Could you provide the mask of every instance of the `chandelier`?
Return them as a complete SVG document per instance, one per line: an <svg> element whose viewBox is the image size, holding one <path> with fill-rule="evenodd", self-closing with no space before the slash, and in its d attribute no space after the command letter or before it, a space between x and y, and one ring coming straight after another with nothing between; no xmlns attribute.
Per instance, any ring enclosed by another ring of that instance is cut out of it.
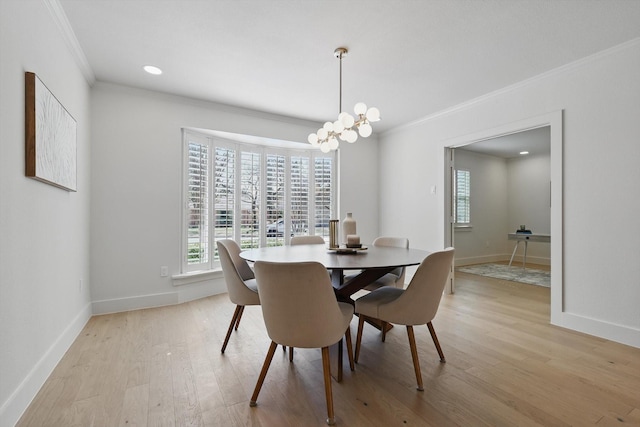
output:
<svg viewBox="0 0 640 427"><path fill-rule="evenodd" d="M337 120L333 122L328 121L315 133L311 133L308 137L308 142L314 146L319 146L322 152L326 153L339 147L339 139L353 144L358 138L358 134L362 137L369 137L373 131L370 123L380 121L380 112L376 107L367 108L366 104L359 102L354 106L355 117L346 112L342 112L342 59L347 55L348 51L345 47L340 47L334 50L334 54L340 61L339 115Z"/></svg>

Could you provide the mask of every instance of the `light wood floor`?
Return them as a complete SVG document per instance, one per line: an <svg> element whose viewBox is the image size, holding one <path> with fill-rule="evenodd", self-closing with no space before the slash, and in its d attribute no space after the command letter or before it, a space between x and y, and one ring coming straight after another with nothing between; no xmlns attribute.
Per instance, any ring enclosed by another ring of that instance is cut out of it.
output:
<svg viewBox="0 0 640 427"><path fill-rule="evenodd" d="M342 383L333 383L336 418L340 426L603 426L640 425L640 350L549 325L549 289L457 273L457 294L444 296L434 324L448 363L440 364L426 326L415 328L426 391L417 392L405 327L393 327L382 344L378 330L365 326L362 352L355 373L346 369ZM17 425L21 426L323 426L326 416L320 351L297 349L293 365L278 348L255 408L249 408L249 399L269 345L259 307L247 307L239 331L233 334L225 355L220 354L221 343L234 308L225 294L175 306L92 317ZM358 321L354 319L351 330L354 338Z"/></svg>

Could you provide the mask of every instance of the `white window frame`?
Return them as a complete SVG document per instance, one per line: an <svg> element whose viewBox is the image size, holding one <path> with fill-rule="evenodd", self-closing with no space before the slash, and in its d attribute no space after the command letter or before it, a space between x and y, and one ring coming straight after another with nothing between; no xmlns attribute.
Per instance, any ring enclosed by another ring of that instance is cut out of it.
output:
<svg viewBox="0 0 640 427"><path fill-rule="evenodd" d="M325 154L307 144L299 143L300 148L295 147L292 142L285 148L282 144L270 145L271 140L256 141L256 137L251 137L251 143L198 132L191 129L183 129L182 135L183 155L182 202L181 229L181 269L182 275L215 270L219 270L220 266L219 260L216 256L215 217L215 195L214 170L209 169L209 177L208 196L209 200L208 231L209 258L205 263L195 264L188 264L188 220L190 213L188 200L189 160L189 142L195 142L209 147L209 167L215 167L215 152L216 146L236 150L234 223L231 237L238 242L242 241L240 222L242 207L240 189L241 170L240 165L242 150L260 154L261 170L260 184L261 206L265 205L267 181L266 160L268 155L282 155L286 156L285 167L285 218L284 230L291 230L291 218L290 214L291 204L291 157L309 157L309 195L308 199L309 215L308 230L315 230L315 164L317 158L330 158L332 162L330 203L331 219L337 215L337 195L338 157L335 152ZM273 238L267 238L266 231L267 217L266 208L259 209L259 248L274 243ZM283 233L282 238L276 238L277 244L288 244L290 239L289 233Z"/></svg>

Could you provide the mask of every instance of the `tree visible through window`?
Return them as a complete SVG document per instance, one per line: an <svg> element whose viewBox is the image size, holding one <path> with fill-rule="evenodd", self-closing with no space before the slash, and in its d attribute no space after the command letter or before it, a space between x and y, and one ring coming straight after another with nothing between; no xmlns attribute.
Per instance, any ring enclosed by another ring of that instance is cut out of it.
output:
<svg viewBox="0 0 640 427"><path fill-rule="evenodd" d="M236 240L243 249L287 244L292 235L313 235L328 236L328 223L335 209L335 153L324 154L303 144L294 149L252 144L239 143L190 131L184 131L185 155L185 179L186 197L183 227L184 245L183 272L212 269L218 262L216 240L230 238Z"/></svg>
<svg viewBox="0 0 640 427"><path fill-rule="evenodd" d="M455 170L455 211L454 218L456 224L470 224L470 172L465 170Z"/></svg>

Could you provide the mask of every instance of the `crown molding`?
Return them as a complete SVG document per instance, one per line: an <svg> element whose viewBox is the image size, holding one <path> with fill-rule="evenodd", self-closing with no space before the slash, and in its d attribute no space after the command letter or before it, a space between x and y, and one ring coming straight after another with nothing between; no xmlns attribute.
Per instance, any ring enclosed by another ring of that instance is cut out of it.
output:
<svg viewBox="0 0 640 427"><path fill-rule="evenodd" d="M83 51L66 15L62 6L58 0L43 0L44 4L45 4L58 28L61 32L65 41L77 64L86 80L91 87L95 83L96 79L95 75Z"/></svg>
<svg viewBox="0 0 640 427"><path fill-rule="evenodd" d="M640 38L635 38L628 41L556 68L516 83L475 98L469 100L459 104L424 117L388 130L382 133L383 136L387 136L399 131L410 128L453 113L464 110L478 104L488 101L497 96L518 90L522 88L555 75L559 75L581 67L621 51L632 48L640 44Z"/></svg>

